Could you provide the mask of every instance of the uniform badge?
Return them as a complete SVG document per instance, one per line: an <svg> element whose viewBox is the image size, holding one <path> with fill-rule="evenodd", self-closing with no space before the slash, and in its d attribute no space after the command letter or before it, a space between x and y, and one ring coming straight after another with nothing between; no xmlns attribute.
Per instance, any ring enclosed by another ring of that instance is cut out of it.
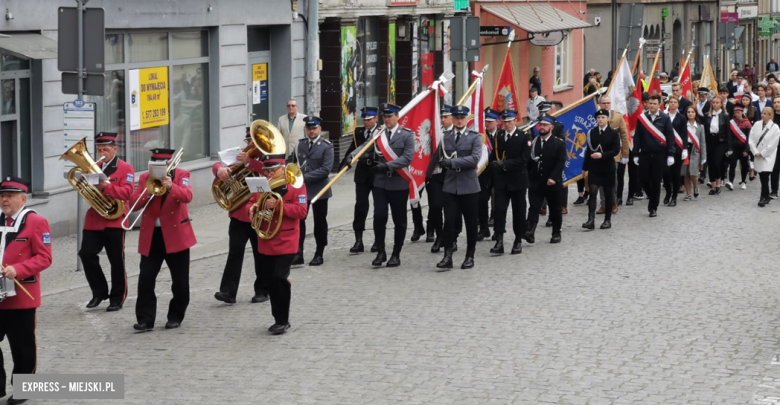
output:
<svg viewBox="0 0 780 405"><path fill-rule="evenodd" d="M182 185L185 186L189 186L189 179L187 178L183 178L182 181Z"/></svg>
<svg viewBox="0 0 780 405"><path fill-rule="evenodd" d="M306 195L299 195L298 198L299 204L305 205L307 203L306 200Z"/></svg>
<svg viewBox="0 0 780 405"><path fill-rule="evenodd" d="M126 181L129 183L133 183L134 181L134 175L130 173L128 173L126 177Z"/></svg>
<svg viewBox="0 0 780 405"><path fill-rule="evenodd" d="M43 233L42 236L42 240L44 245L47 246L51 245L51 238L50 233Z"/></svg>

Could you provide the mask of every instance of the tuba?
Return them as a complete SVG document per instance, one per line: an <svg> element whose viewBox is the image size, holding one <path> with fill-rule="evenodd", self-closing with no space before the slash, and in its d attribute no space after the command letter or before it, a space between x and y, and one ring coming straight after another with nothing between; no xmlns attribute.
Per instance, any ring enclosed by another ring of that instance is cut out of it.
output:
<svg viewBox="0 0 780 405"><path fill-rule="evenodd" d="M76 179L76 173L79 172L83 174L99 174L103 172L97 165L90 155L87 149L85 137L78 142L61 156L60 160L67 160L77 165L68 172L67 178L72 187L81 195L100 216L108 220L114 220L124 215L125 207L125 202L114 199L104 195L99 189L94 186L89 184L84 176Z"/></svg>
<svg viewBox="0 0 780 405"><path fill-rule="evenodd" d="M222 208L228 211L232 211L242 206L250 199L252 194L248 188L245 181L246 177L254 177L258 176L241 162L229 166L230 178L227 182L217 178L212 182L212 193L217 204ZM242 152L251 154L257 151L265 155L276 154L285 154L286 143L279 130L265 120L256 120L251 125L249 130L251 142Z"/></svg>
<svg viewBox="0 0 780 405"><path fill-rule="evenodd" d="M273 192L261 193L257 201L254 206L258 208L252 220L252 227L256 232L259 238L265 240L273 238L279 231L282 223L281 219L284 212L284 205L283 198L279 193ZM287 185L291 185L296 188L303 186L303 174L297 165L291 163L286 165L285 176L268 181L271 189ZM273 209L263 209L265 203L269 198L273 198L277 199L278 203ZM278 218L276 225L273 224L274 218Z"/></svg>

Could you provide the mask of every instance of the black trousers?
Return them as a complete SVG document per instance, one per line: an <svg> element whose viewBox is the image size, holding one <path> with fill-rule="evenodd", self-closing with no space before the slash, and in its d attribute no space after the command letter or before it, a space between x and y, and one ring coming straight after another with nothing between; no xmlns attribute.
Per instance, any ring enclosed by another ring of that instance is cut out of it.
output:
<svg viewBox="0 0 780 405"><path fill-rule="evenodd" d="M538 223L540 210L543 200L546 198L548 205L548 215L553 224L552 234L560 233L562 224L561 203L560 199L562 186L559 182L549 187L546 183L531 186L528 190L530 208L529 206L527 221L530 223Z"/></svg>
<svg viewBox="0 0 780 405"><path fill-rule="evenodd" d="M93 298L109 299L111 304L123 304L127 296L127 281L124 252L125 230L120 228L107 228L102 231L83 230L82 246L78 253L83 265L86 278L92 292ZM111 274L112 286L110 292L107 281L102 269L98 254L105 248L107 257L111 267Z"/></svg>
<svg viewBox="0 0 780 405"><path fill-rule="evenodd" d="M631 151L629 160L628 165L628 175L629 179L628 192L628 197L632 197L637 194L642 193L642 183L640 179L639 171L639 167L633 162L633 158L639 156L637 152Z"/></svg>
<svg viewBox="0 0 780 405"><path fill-rule="evenodd" d="M220 285L220 291L229 294L231 297L236 298L241 276L246 244L249 240L252 249L256 279L254 285L254 291L255 295L268 295L268 290L267 283L262 274L262 270L259 263L258 240L257 233L252 227L251 223L241 221L235 218L231 218L228 231L229 241L229 250L225 267Z"/></svg>
<svg viewBox="0 0 780 405"><path fill-rule="evenodd" d="M388 206L393 219L394 225L394 251L400 252L404 242L407 228L407 213L406 206L409 194L407 190L392 191L379 188L373 189L374 207L374 215L373 224L375 236L375 242L382 252L385 248L385 242L386 230L388 219Z"/></svg>
<svg viewBox="0 0 780 405"><path fill-rule="evenodd" d="M511 191L501 188L496 188L496 205L494 213L494 232L502 234L506 233L506 219L509 205L511 200L513 215L513 230L515 237L521 237L524 233L526 229L526 188ZM539 210L536 211L538 216Z"/></svg>
<svg viewBox="0 0 780 405"><path fill-rule="evenodd" d="M772 171L771 172L771 194L777 194L780 183L780 149L779 147L776 156L775 163Z"/></svg>
<svg viewBox="0 0 780 405"><path fill-rule="evenodd" d="M576 183L577 185L578 193L583 193L585 190L585 182L584 178L580 178Z"/></svg>
<svg viewBox="0 0 780 405"><path fill-rule="evenodd" d="M618 163L617 168L617 174L616 194L615 192L617 198L622 198L623 192L625 188L625 180L626 166L629 164Z"/></svg>
<svg viewBox="0 0 780 405"><path fill-rule="evenodd" d="M138 324L154 325L156 317L157 299L155 292L156 280L162 265L163 261L168 265L172 278L171 290L173 297L170 301L167 319L171 322L182 322L190 300L189 279L190 249L172 253L166 253L165 243L161 228L155 226L149 256L141 256L138 286L138 296L136 306L136 315Z"/></svg>
<svg viewBox="0 0 780 405"><path fill-rule="evenodd" d="M489 177L490 173L484 173L479 176L480 189L477 212L478 210L478 222L480 228L487 228L489 219L489 204L492 193L493 187Z"/></svg>
<svg viewBox="0 0 780 405"><path fill-rule="evenodd" d="M474 214L479 203L480 192L467 194L460 195L445 193L446 198L444 209L445 213L444 234L444 246L451 246L456 240L458 233L457 225L462 217L466 227L467 243L467 255L473 255L476 248L478 225L478 217Z"/></svg>
<svg viewBox="0 0 780 405"><path fill-rule="evenodd" d="M313 211L314 225L314 236L317 249L323 249L328 243L327 237L328 229L327 217L328 211L328 199L322 199L312 204L307 202L307 217L301 220L300 221L300 233L298 254L303 254L304 250L304 244L306 232L306 218L308 217L308 213Z"/></svg>
<svg viewBox="0 0 780 405"><path fill-rule="evenodd" d="M745 182L750 169L750 156L743 156L743 153L748 151L748 148L744 145L739 146L733 146L733 154L728 158L729 166L728 174L729 178L729 181L733 183L736 173L737 162L739 162L741 166L740 170L741 174L741 182Z"/></svg>
<svg viewBox="0 0 780 405"><path fill-rule="evenodd" d="M761 185L761 190L760 199L769 199L770 189L770 179L772 172L766 171L768 172L760 172L759 177Z"/></svg>
<svg viewBox="0 0 780 405"><path fill-rule="evenodd" d="M648 211L657 210L660 201L661 181L666 168L667 155L666 152L642 152L639 157L639 173L643 189L647 195L648 201Z"/></svg>
<svg viewBox="0 0 780 405"><path fill-rule="evenodd" d="M725 177L724 169L726 168L728 161L725 155L728 150L728 146L726 142L713 143L711 150L713 152L708 151L707 161L710 180L712 182L716 181ZM708 148L710 148L709 143L708 144Z"/></svg>
<svg viewBox="0 0 780 405"><path fill-rule="evenodd" d="M281 255L275 256L260 254L258 258L265 279L269 288L269 295L273 316L276 324L284 325L289 323L289 314L291 298L291 284L288 279L292 262L295 255L291 254Z"/></svg>
<svg viewBox="0 0 780 405"><path fill-rule="evenodd" d="M428 191L428 199L429 203L428 210L428 226L429 228L433 227L436 237L443 237L442 233L444 220L443 213L444 201L443 184L436 181L429 181L425 183Z"/></svg>
<svg viewBox="0 0 780 405"><path fill-rule="evenodd" d="M671 195L671 200L676 200L678 195L681 184L681 178L680 174L682 169L683 160L681 154L674 156L676 162L671 166L666 166L663 178L664 187L666 194Z"/></svg>
<svg viewBox="0 0 780 405"><path fill-rule="evenodd" d="M424 232L425 228L423 221L422 209L422 205L418 203L416 206L410 205L411 210L414 229L415 231L419 230ZM420 190L420 196L421 198L423 193L425 188Z"/></svg>
<svg viewBox="0 0 780 405"><path fill-rule="evenodd" d="M35 374L37 366L37 346L35 330L36 328L36 308L28 309L0 310L0 342L7 336L13 361L12 377L15 374ZM3 385L0 392L4 397L6 393L6 379L7 375L4 366L4 358L1 350L0 353L0 377ZM13 384L13 377L11 381Z"/></svg>
<svg viewBox="0 0 780 405"><path fill-rule="evenodd" d="M590 191L590 195L594 196L588 200L589 216L593 215L594 216L596 215L597 201L597 197L600 187L603 188L605 204L604 207L605 220L611 220L612 210L614 202L614 186L607 186L591 185L589 184Z"/></svg>
<svg viewBox="0 0 780 405"><path fill-rule="evenodd" d="M355 183L356 202L354 209L353 230L357 232L361 232L365 230L365 224L369 211L370 204L369 201L369 195L371 194L373 187L373 179L370 181L359 183Z"/></svg>

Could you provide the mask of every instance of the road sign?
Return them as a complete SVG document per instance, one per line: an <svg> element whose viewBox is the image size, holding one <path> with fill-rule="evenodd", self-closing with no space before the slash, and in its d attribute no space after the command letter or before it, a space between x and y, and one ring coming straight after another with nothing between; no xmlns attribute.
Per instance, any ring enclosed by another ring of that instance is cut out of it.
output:
<svg viewBox="0 0 780 405"><path fill-rule="evenodd" d="M105 37L104 8L86 8L83 17L83 29L84 49L83 54L84 68L87 73L105 73L104 43ZM74 7L60 7L58 15L58 70L65 72L78 72L78 9Z"/></svg>
<svg viewBox="0 0 780 405"><path fill-rule="evenodd" d="M456 17L450 18L450 29L451 47L450 58L452 62L464 61L463 54L464 46L466 49L466 61L473 62L478 62L480 59L480 45L481 47L479 17L468 16L470 17ZM464 42L464 19L465 21L465 45Z"/></svg>
<svg viewBox="0 0 780 405"><path fill-rule="evenodd" d="M84 83L84 95L97 96L104 96L105 94L104 90L105 86L105 74L88 74ZM79 79L77 73L63 72L62 75L62 94L78 94L78 81Z"/></svg>
<svg viewBox="0 0 780 405"><path fill-rule="evenodd" d="M63 152L66 151L83 138L86 137L88 149L93 154L93 146L95 130L96 104L91 102L84 103L81 107L76 106L76 102L68 102L63 104L63 124L64 146ZM71 168L77 166L69 161L65 161L64 166L64 174L67 175Z"/></svg>
<svg viewBox="0 0 780 405"><path fill-rule="evenodd" d="M508 36L512 29L508 26L480 26L480 36Z"/></svg>
<svg viewBox="0 0 780 405"><path fill-rule="evenodd" d="M662 19L665 20L669 15L669 9L667 8L662 8Z"/></svg>

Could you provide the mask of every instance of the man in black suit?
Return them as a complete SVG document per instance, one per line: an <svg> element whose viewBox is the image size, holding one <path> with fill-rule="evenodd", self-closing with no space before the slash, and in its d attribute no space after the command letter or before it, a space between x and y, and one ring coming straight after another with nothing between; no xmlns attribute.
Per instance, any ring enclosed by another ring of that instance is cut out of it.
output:
<svg viewBox="0 0 780 405"><path fill-rule="evenodd" d="M489 204L493 189L493 185L492 172L488 166L479 174L480 188L481 188L478 209L479 231L476 240L481 241L491 236L489 225ZM498 122L501 113L489 107L484 110L485 130L485 136L492 147L495 148L495 137L498 132L502 131L498 126ZM489 157L489 162L495 157L491 154Z"/></svg>
<svg viewBox="0 0 780 405"><path fill-rule="evenodd" d="M638 120L634 138L634 148L638 155L632 159L639 168L640 179L648 196L648 209L650 217L656 217L660 198L661 180L666 167L674 164L675 147L674 132L669 116L660 111L661 96L653 93L648 100L648 111L642 114Z"/></svg>
<svg viewBox="0 0 780 405"><path fill-rule="evenodd" d="M719 87L719 94L723 101L723 107L727 113L729 117L733 117L733 111L735 104L732 100L734 99L734 95L730 94L730 90L724 86Z"/></svg>
<svg viewBox="0 0 780 405"><path fill-rule="evenodd" d="M361 156L355 167L355 172L354 176L356 200L354 210L353 229L355 233L355 243L350 250L350 254L358 254L364 251L362 236L365 229L365 224L369 209L369 197L373 188L373 174L370 169L375 159L373 147ZM353 134L353 141L346 152L344 159L341 163L341 167L347 165L353 151L373 136L380 129L377 124L378 116L378 107L364 107L361 111L364 126L356 128ZM376 252L376 245L371 247L371 252Z"/></svg>
<svg viewBox="0 0 780 405"><path fill-rule="evenodd" d="M552 116L544 116L539 118L538 128L539 136L531 143L530 159L528 163L529 193L530 207L528 213L528 230L523 237L530 243L535 243L535 231L538 221L542 201L546 198L549 206L549 211L553 224L551 243L561 243L561 225L562 221L561 208L561 189L563 184L562 176L566 160L566 148L565 141L552 136L552 130L556 121Z"/></svg>
<svg viewBox="0 0 780 405"><path fill-rule="evenodd" d="M672 95L679 98L679 110L684 116L684 112L687 108L687 107L692 105L692 102L685 97L682 93L682 85L678 82L672 83Z"/></svg>
<svg viewBox="0 0 780 405"><path fill-rule="evenodd" d="M673 95L668 99L669 109L668 115L671 121L675 137L675 152L674 156L675 160L673 166L668 166L664 173L664 187L666 194L663 203L671 207L675 206L681 183L681 176L680 176L683 160L687 159L688 151L687 146L688 142L687 127L687 120L683 111L685 111L678 108L679 102L677 97Z"/></svg>

